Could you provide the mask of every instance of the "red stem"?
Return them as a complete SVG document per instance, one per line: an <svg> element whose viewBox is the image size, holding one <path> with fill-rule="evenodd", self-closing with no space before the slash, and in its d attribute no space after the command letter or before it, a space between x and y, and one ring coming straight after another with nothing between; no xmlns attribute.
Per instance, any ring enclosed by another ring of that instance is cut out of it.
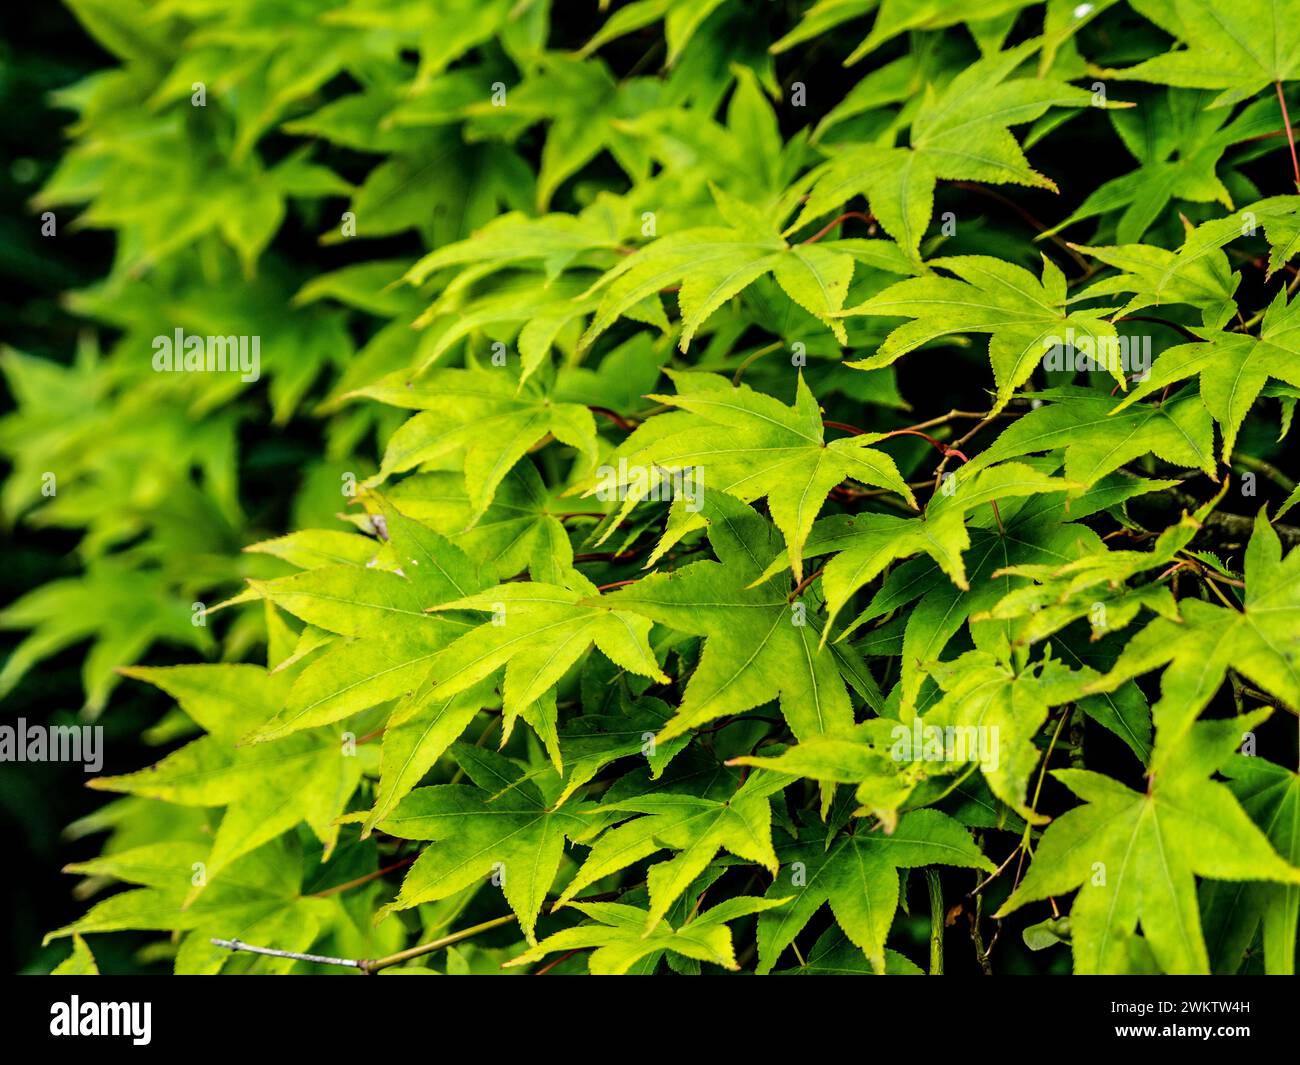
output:
<svg viewBox="0 0 1300 1065"><path fill-rule="evenodd" d="M410 855L384 867L350 881L329 888L308 897L317 898L323 898L342 893L354 887L360 886L371 881L414 862L419 855Z"/></svg>
<svg viewBox="0 0 1300 1065"><path fill-rule="evenodd" d="M1281 109L1291 155L1297 186L1300 187L1300 160L1298 160L1294 135L1283 93L1282 83L1278 81L1275 86Z"/></svg>
<svg viewBox="0 0 1300 1065"><path fill-rule="evenodd" d="M805 244L816 243L836 226L850 218L857 218L870 225L875 222L874 216L855 211L850 211L842 214L830 222L815 234L800 243Z"/></svg>
<svg viewBox="0 0 1300 1065"><path fill-rule="evenodd" d="M866 431L850 424L829 420L823 420L824 426L837 429L855 435L866 435Z"/></svg>
<svg viewBox="0 0 1300 1065"><path fill-rule="evenodd" d="M600 414L617 425L625 431L631 432L635 427L632 423L616 412L608 408L599 406L589 406L589 410L596 414Z"/></svg>
<svg viewBox="0 0 1300 1065"><path fill-rule="evenodd" d="M536 976L544 975L553 969L564 961L578 953L580 948L575 948L560 955L532 974Z"/></svg>
<svg viewBox="0 0 1300 1065"><path fill-rule="evenodd" d="M897 435L911 435L919 437L927 441L945 457L952 455L958 457L964 463L970 460L961 451L948 445L925 433L918 430L905 428L891 431L883 435L889 437Z"/></svg>

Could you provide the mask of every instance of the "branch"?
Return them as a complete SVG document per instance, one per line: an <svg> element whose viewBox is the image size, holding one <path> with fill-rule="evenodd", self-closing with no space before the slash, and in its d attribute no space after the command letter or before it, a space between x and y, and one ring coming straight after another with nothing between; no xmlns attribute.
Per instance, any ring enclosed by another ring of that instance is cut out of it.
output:
<svg viewBox="0 0 1300 1065"><path fill-rule="evenodd" d="M1234 464L1239 464L1258 471L1278 485L1285 491L1290 492L1295 490L1296 483L1271 464L1265 461L1246 454L1235 454L1232 460Z"/></svg>
<svg viewBox="0 0 1300 1065"><path fill-rule="evenodd" d="M1127 321L1141 321L1159 324L1178 333L1191 342L1200 343L1204 342L1204 338L1198 335L1185 326L1161 317L1149 315L1131 314L1115 320L1112 324L1120 324Z"/></svg>
<svg viewBox="0 0 1300 1065"><path fill-rule="evenodd" d="M992 944L985 946L979 924L982 914L982 896L976 894L973 907L968 913L968 918L970 925L970 933L977 961L984 975L994 975L990 959Z"/></svg>
<svg viewBox="0 0 1300 1065"><path fill-rule="evenodd" d="M387 866L378 869L349 881L342 883L315 893L309 897L318 898L323 898L342 893L354 887L362 885L414 862L418 856L413 854L399 860Z"/></svg>
<svg viewBox="0 0 1300 1065"><path fill-rule="evenodd" d="M625 431L630 432L635 429L635 425L627 419L611 409L601 406L592 405L588 408L592 413L601 415L609 420Z"/></svg>
<svg viewBox="0 0 1300 1065"><path fill-rule="evenodd" d="M943 945L944 941L945 916L941 883L938 872L933 869L926 869L926 875L931 913L930 944L930 958L929 975L943 975L944 967Z"/></svg>
<svg viewBox="0 0 1300 1065"><path fill-rule="evenodd" d="M818 568L813 572L804 577L798 584L788 597L787 602L793 603L822 573L824 568Z"/></svg>
<svg viewBox="0 0 1300 1065"><path fill-rule="evenodd" d="M825 427L838 429L856 436L859 435L867 435L866 431L850 424L827 419L823 419L823 423Z"/></svg>
<svg viewBox="0 0 1300 1065"><path fill-rule="evenodd" d="M481 923L437 939L379 959L358 962L359 967L367 974L373 974L383 969L432 952L509 923L516 919L513 914L508 914Z"/></svg>
<svg viewBox="0 0 1300 1065"><path fill-rule="evenodd" d="M1166 520L1171 511L1187 510L1190 514L1202 505L1202 501L1187 493L1176 489L1154 494L1137 506L1143 526ZM1254 518L1227 512L1213 511L1203 519L1202 527L1208 534L1244 541L1249 538L1254 528ZM1271 523L1275 533L1288 549L1300 543L1300 527L1279 522Z"/></svg>
<svg viewBox="0 0 1300 1065"><path fill-rule="evenodd" d="M1285 100L1281 81L1277 81L1275 85L1290 149L1297 186L1300 187L1300 160L1298 160L1294 135Z"/></svg>
<svg viewBox="0 0 1300 1065"><path fill-rule="evenodd" d="M306 953L294 952L246 944L236 939L210 939L213 945L236 952L245 952L309 962L355 968L368 975L373 975L381 970L454 944L484 932L514 921L514 915L504 915L420 945L377 959L346 959Z"/></svg>
<svg viewBox="0 0 1300 1065"><path fill-rule="evenodd" d="M782 347L782 342L777 341L757 349L746 357L740 364L734 374L732 380L733 386L740 386L745 372L752 363L763 356Z"/></svg>
<svg viewBox="0 0 1300 1065"><path fill-rule="evenodd" d="M1059 247L1075 261L1084 272L1081 279L1089 277L1095 272L1095 268L1068 242L1055 233L1048 233L1049 227L1031 213L1012 200L996 191L974 182L964 181L952 181L952 185L984 196L1012 210L1040 234L1038 239L1046 237Z"/></svg>
<svg viewBox="0 0 1300 1065"><path fill-rule="evenodd" d="M212 938L210 944L235 952L245 952L262 955L293 959L295 960L357 968L363 964L357 960L294 952L246 944L236 939L227 939Z"/></svg>
<svg viewBox="0 0 1300 1065"><path fill-rule="evenodd" d="M869 225L874 224L876 220L870 215L855 211L850 211L842 214L831 221L815 234L800 243L805 244L810 244L818 242L834 227L851 218L859 219Z"/></svg>

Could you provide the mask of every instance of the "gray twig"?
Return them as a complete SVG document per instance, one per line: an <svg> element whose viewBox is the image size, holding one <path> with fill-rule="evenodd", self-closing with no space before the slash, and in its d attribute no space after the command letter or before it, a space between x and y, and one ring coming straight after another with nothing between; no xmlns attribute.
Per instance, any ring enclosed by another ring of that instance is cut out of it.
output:
<svg viewBox="0 0 1300 1065"><path fill-rule="evenodd" d="M226 939L212 938L210 941L213 945L237 952L245 952L324 964L329 964L357 968L361 967L361 963L357 960L294 952L246 944L236 939Z"/></svg>

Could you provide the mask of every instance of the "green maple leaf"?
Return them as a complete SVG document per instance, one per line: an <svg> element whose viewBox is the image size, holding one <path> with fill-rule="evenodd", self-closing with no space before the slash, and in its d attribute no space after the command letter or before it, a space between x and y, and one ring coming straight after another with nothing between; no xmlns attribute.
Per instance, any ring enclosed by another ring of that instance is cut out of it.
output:
<svg viewBox="0 0 1300 1065"><path fill-rule="evenodd" d="M879 11L869 34L844 62L846 66L855 63L895 36L910 30L930 30L1007 15L1029 5L1032 0L976 0L959 8L940 0L819 0L804 13L802 21L772 46L772 51L779 54L799 43L820 36L842 23L860 17L878 7Z"/></svg>
<svg viewBox="0 0 1300 1065"><path fill-rule="evenodd" d="M694 477L700 495L721 492L746 502L767 498L768 510L790 549L790 564L797 580L802 579L802 546L829 491L846 478L895 491L915 508L915 500L890 455L872 447L885 434L865 434L826 441L820 408L801 374L793 408L744 385L734 386L715 374L674 375L680 392L651 398L691 414L651 420L642 432L633 433L603 468L608 474L594 491L603 496L616 492L624 498L620 517L660 486L654 479L675 472Z"/></svg>
<svg viewBox="0 0 1300 1065"><path fill-rule="evenodd" d="M1300 370L1296 365L1300 350L1300 299L1288 304L1286 291L1280 291L1267 309L1258 338L1240 333L1220 332L1207 338L1206 342L1178 345L1163 352L1151 368L1149 377L1139 385L1115 408L1117 412L1146 396L1192 376L1199 375L1201 399L1220 427L1223 435L1222 459L1229 463L1241 425L1270 377L1300 388Z"/></svg>
<svg viewBox="0 0 1300 1065"><path fill-rule="evenodd" d="M202 845L184 842L154 843L68 866L67 871L143 885L108 897L91 908L82 918L47 935L46 941L62 936L129 930L162 930L185 933L175 958L176 975L213 975L236 955L211 943L211 938L236 939L289 951L305 952L320 935L352 922L338 899L305 897L302 892L302 857L300 847L288 836L245 854L191 902L187 895L195 867L204 861L206 850ZM284 974L294 963L293 959L264 957L252 962L253 971Z"/></svg>
<svg viewBox="0 0 1300 1065"><path fill-rule="evenodd" d="M1141 12L1188 46L1184 49L1167 52L1128 68L1104 71L1107 76L1130 80L1141 80L1182 87L1223 90L1210 107L1226 106L1247 99L1265 87L1300 77L1300 28L1285 0L1173 0L1172 5L1142 5Z"/></svg>
<svg viewBox="0 0 1300 1065"><path fill-rule="evenodd" d="M1219 689L1230 667L1294 712L1300 709L1300 593L1300 552L1293 551L1283 559L1279 538L1261 509L1245 554L1246 591L1240 611L1186 597L1179 602L1180 621L1157 618L1130 640L1109 674L1089 687L1088 691L1109 691L1129 679L1164 665L1160 698L1151 711L1158 732L1172 741L1185 732ZM1159 762L1153 762L1152 769L1163 768Z"/></svg>
<svg viewBox="0 0 1300 1065"><path fill-rule="evenodd" d="M918 106L929 83L941 88L954 73L949 65L955 53L950 50L956 42L948 38L932 38L919 40L916 47L869 73L826 113L815 129L812 140L832 152L843 150L852 151L856 146L852 144L826 146L827 141L834 142L835 138L827 137L828 132L847 120L892 104L901 105L913 100Z"/></svg>
<svg viewBox="0 0 1300 1065"><path fill-rule="evenodd" d="M626 128L626 121L659 107L664 85L657 79L648 77L625 77L617 81L601 59L556 52L537 52L526 66L523 78L510 88L506 109L482 98L465 109L468 115L477 117L480 129L490 130L504 123L517 130L542 120L548 123L537 176L536 208L545 211L559 186L603 151L607 149L632 180L639 181L649 177L649 162L644 143Z"/></svg>
<svg viewBox="0 0 1300 1065"><path fill-rule="evenodd" d="M401 800L421 782L425 775L460 737L479 712L494 701L492 678L488 678L454 695L439 697L426 685L395 706L385 726L381 748L379 782L376 788L374 803L362 826L361 837L366 838L377 824L388 816Z"/></svg>
<svg viewBox="0 0 1300 1065"><path fill-rule="evenodd" d="M719 798L677 790L659 789L601 804L595 812L634 813L643 815L603 832L593 843L587 859L557 901L556 908L567 905L588 885L668 847L678 852L672 858L651 865L647 874L650 903L641 932L651 934L675 903L723 849L745 861L760 864L775 876L778 864L771 837L771 794L781 789L789 780L776 774L756 773L732 792ZM714 789L720 791L728 782L724 777Z"/></svg>
<svg viewBox="0 0 1300 1065"><path fill-rule="evenodd" d="M503 214L493 219L466 239L447 244L424 256L407 270L404 279L415 285L422 285L438 271L456 267L476 267L475 279L480 280L495 273L527 265L541 268L547 281L553 281L580 258L595 252L617 250L627 227L620 205L608 194L599 196L592 205L578 214L552 213L534 219L518 211Z"/></svg>
<svg viewBox="0 0 1300 1065"><path fill-rule="evenodd" d="M602 601L680 631L706 636L703 654L688 683L676 716L660 732L661 743L718 717L742 712L779 697L782 712L797 736L813 735L852 723L852 708L843 678L853 670L841 664L835 648L821 646L806 613L816 608L808 594L791 601L785 580L778 576L752 586L781 548L774 529L753 510L736 499L715 491L707 494L702 515L709 521L708 538L719 561L699 561L666 574L651 574L631 586L604 596Z"/></svg>
<svg viewBox="0 0 1300 1065"><path fill-rule="evenodd" d="M376 557L377 546L372 538L355 534L323 529L303 529L282 536L257 542L244 548L246 552L267 555L278 558L299 569L306 570L341 564L364 566Z"/></svg>
<svg viewBox="0 0 1300 1065"><path fill-rule="evenodd" d="M1236 972L1257 931L1262 925L1265 972L1270 975L1295 975L1297 919L1300 914L1300 885L1259 882L1209 882L1202 887L1202 911L1210 955L1216 972ZM1292 866L1300 864L1300 775L1255 756L1235 755L1220 770L1228 779L1227 787L1277 851Z"/></svg>
<svg viewBox="0 0 1300 1065"><path fill-rule="evenodd" d="M420 64L414 88L419 89L436 77L451 63L472 49L508 32L510 23L534 5L528 0L521 4L513 0L448 0L413 22L410 9L362 0L333 8L319 15L322 23L349 37L366 37L357 31L378 32L380 40L404 39L409 34L418 42ZM286 13L286 19L293 19L293 13Z"/></svg>
<svg viewBox="0 0 1300 1065"><path fill-rule="evenodd" d="M650 621L597 592L596 587L576 572L570 571L571 588L537 582L512 582L439 606L438 610L491 611L493 618L464 634L437 656L429 673L429 697L442 700L459 694L504 667L503 710L507 735L515 718L542 700L593 644L619 668L668 683L648 643ZM562 770L561 756L554 735L554 714L552 706L543 735L558 770Z"/></svg>
<svg viewBox="0 0 1300 1065"><path fill-rule="evenodd" d="M73 953L51 971L51 975L83 976L100 975L94 956L80 934L73 933Z"/></svg>
<svg viewBox="0 0 1300 1065"><path fill-rule="evenodd" d="M1110 550L1096 554L1090 554L1059 567L1024 565L1009 568L1007 572L1033 580L1035 584L1009 593L986 616L1020 621L1015 642L1024 646L1042 640L1082 617L1088 617L1093 629L1093 640L1126 627L1144 606L1177 621L1177 609L1169 589L1155 582L1131 590L1126 583L1146 571L1166 567L1180 552L1195 555L1185 550L1223 494L1159 534L1151 551ZM1148 489L1154 491L1176 486L1179 482L1148 482Z"/></svg>
<svg viewBox="0 0 1300 1065"><path fill-rule="evenodd" d="M928 265L952 272L956 277L931 274L898 282L861 304L844 310L845 315L873 315L914 319L891 332L876 355L850 364L867 370L889 365L906 353L945 336L969 332L990 333L989 352L998 393L994 411L1000 410L1053 348L1067 343L1071 334L1081 343L1094 344L1094 351L1116 350L1117 335L1114 326L1102 317L1114 309L1071 310L1063 273L1044 256L1041 282L1023 268L985 255L932 259ZM1127 381L1116 357L1105 367L1124 388Z"/></svg>
<svg viewBox="0 0 1300 1065"><path fill-rule="evenodd" d="M914 260L919 259L919 245L932 217L935 184L939 180L965 180L1056 189L1054 182L1032 169L1008 127L1037 120L1051 107L1082 107L1094 104L1093 94L1056 80L1033 78L1007 79L1038 45L1033 40L1009 51L990 56L965 68L940 92L929 86L910 123L910 148L896 148L886 144L856 145L839 152L805 179L813 183L794 230L861 194L867 197L873 216Z"/></svg>
<svg viewBox="0 0 1300 1065"><path fill-rule="evenodd" d="M534 202L534 178L525 161L508 145L494 142L466 145L458 128L445 126L436 129L398 130L407 140L392 147L386 159L371 169L362 184L354 191L349 208L358 221L357 233L350 235L335 229L321 236L322 244L342 244L357 235L374 238L416 229L426 246L441 246L466 235L504 209L527 207ZM481 101L483 82L475 78L476 70L459 71L458 84L431 87L429 93L414 96L380 120L387 127L417 125L430 118L439 94L450 105L458 94L464 111L465 96L472 93L472 104ZM454 156L458 166L445 165Z"/></svg>
<svg viewBox="0 0 1300 1065"><path fill-rule="evenodd" d="M503 965L510 967L533 963L550 953L594 948L588 958L589 972L594 975L623 975L634 969L642 973L652 973L663 953L670 952L732 970L740 969L734 951L731 931L725 922L780 906L787 900L735 896L707 910L674 929L665 922L660 922L647 934L647 910L619 903L573 903L575 907L593 921L555 933Z"/></svg>
<svg viewBox="0 0 1300 1065"><path fill-rule="evenodd" d="M977 765L991 793L1033 825L1048 821L1027 804L1027 787L1042 755L1033 741L1048 716L1050 707L1077 700L1084 683L1099 675L1093 670L1072 671L1050 657L1020 668L986 651L974 650L949 661L926 666L940 690L921 718L902 725L895 717L876 717L850 730L805 741L776 756L743 756L732 761L826 782L857 784L856 799L863 804L854 814L879 816L889 832L901 808L912 808L934 801L933 789L916 791L927 779L965 773L968 765Z"/></svg>
<svg viewBox="0 0 1300 1065"><path fill-rule="evenodd" d="M380 830L399 838L431 841L408 871L396 900L380 910L377 919L425 902L449 898L473 884L495 878L530 944L535 943L536 919L560 867L566 840L579 835L590 827L590 804L573 804L556 810L551 803L558 779L554 775L531 778L510 759L463 745L453 746L453 754L476 786L450 784L418 788L406 795L391 814L379 823Z"/></svg>
<svg viewBox="0 0 1300 1065"><path fill-rule="evenodd" d="M1233 295L1241 278L1231 270L1226 254L1216 251L1188 259L1173 251L1145 244L1098 247L1077 246L1079 251L1114 267L1120 272L1095 282L1078 295L1080 299L1131 293L1129 301L1112 319L1117 322L1147 307L1185 304L1201 309L1204 326L1220 329L1237 311Z"/></svg>
<svg viewBox="0 0 1300 1065"><path fill-rule="evenodd" d="M601 277L591 291L604 290L591 322L579 345L585 349L620 317L670 286L679 286L678 303L681 314L679 346L683 353L702 324L727 301L769 272L789 298L827 326L842 345L848 337L837 315L844 303L855 268L855 242L831 242L789 245L779 234L779 221L789 213L790 193L771 211L764 211L714 187L713 196L726 225L692 228L660 238L629 256Z"/></svg>
<svg viewBox="0 0 1300 1065"><path fill-rule="evenodd" d="M595 423L591 412L581 405L552 402L534 378L521 383L505 370L481 369L443 369L415 382L402 372L360 391L362 395L396 406L419 411L396 431L388 442L379 479L410 470L449 454L464 452L465 485L478 518L490 504L498 486L517 462L548 435L594 457L596 445Z"/></svg>
<svg viewBox="0 0 1300 1065"><path fill-rule="evenodd" d="M250 588L258 596L311 625L344 636L361 637L385 627L417 627L425 617L426 600L408 578L391 571L365 565L344 564L320 566L285 577L250 581Z"/></svg>
<svg viewBox="0 0 1300 1065"><path fill-rule="evenodd" d="M1006 572L1009 567L1025 564L1059 565L1104 548L1095 532L1074 522L1111 502L1145 490L1138 484L1111 486L1069 500L1060 492L1000 503L999 516L978 510L967 519L971 545L964 556L969 588L958 587L931 557L910 559L891 572L866 608L838 639L844 640L863 623L920 599L906 615L901 652L901 710L908 721L930 663L938 662L943 649L973 614L982 613L1025 581ZM1014 633L1006 621L971 621L971 631L976 647L1003 655Z"/></svg>
<svg viewBox="0 0 1300 1065"><path fill-rule="evenodd" d="M1227 787L1207 777L1228 759L1243 735L1269 715L1266 710L1231 719L1198 723L1172 738L1157 730L1156 770L1145 795L1089 770L1057 770L1052 774L1086 803L1057 818L1046 830L1025 879L996 915L1004 916L1032 901L1080 889L1070 910L1075 973L1126 972L1129 943L1139 924L1155 961L1165 973L1209 973L1210 964L1202 933L1194 876L1230 881L1261 880L1300 885L1300 871L1279 857L1263 833L1252 823Z"/></svg>
<svg viewBox="0 0 1300 1065"><path fill-rule="evenodd" d="M1279 195L1258 200L1223 218L1210 220L1186 229L1185 239L1178 251L1165 258L1165 265L1151 284L1159 302L1162 294L1171 286L1181 284L1180 275L1187 275L1189 267L1199 259L1243 236L1254 236L1261 228L1270 248L1266 277L1270 276L1300 253L1300 195Z"/></svg>
<svg viewBox="0 0 1300 1065"><path fill-rule="evenodd" d="M559 492L548 489L531 461L519 461L502 480L487 508L475 520L475 510L461 474L441 471L413 475L391 486L387 497L407 514L445 536L468 557L479 561L481 573L491 570L498 580L528 570L533 580L561 584L573 565L573 549L561 517L571 513L573 504L558 499Z"/></svg>
<svg viewBox="0 0 1300 1065"><path fill-rule="evenodd" d="M207 650L211 643L206 629L194 627L188 606L180 602L167 581L157 572L134 570L110 558L91 565L81 577L51 581L17 599L0 612L0 629L28 628L33 631L12 650L0 671L0 697L8 694L34 666L60 651L89 639L92 643L81 668L86 709L93 719L102 711L120 678L117 670L140 660L157 640L187 645L198 651Z"/></svg>
<svg viewBox="0 0 1300 1065"><path fill-rule="evenodd" d="M1140 165L1133 171L1099 185L1067 218L1042 235L1046 237L1080 220L1117 211L1116 239L1123 244L1136 243L1159 218L1174 198L1201 203L1218 202L1231 211L1233 197L1214 171L1230 146L1270 132L1277 127L1276 104L1271 100L1259 100L1230 122L1225 112L1205 109L1199 93L1171 91L1132 109L1111 111L1109 116L1126 148L1132 153Z"/></svg>
<svg viewBox="0 0 1300 1065"><path fill-rule="evenodd" d="M95 778L89 785L97 789L149 797L181 805L227 807L207 860L208 877L213 878L227 865L301 822L306 822L329 853L338 839L338 819L359 780L362 769L359 757L344 757L341 730L325 728L309 730L265 745L235 746L239 736L262 725L284 704L294 680L294 672L272 673L251 665L196 665L159 668L134 668L126 674L157 685L177 699L183 711L210 734L189 743L150 767L130 774Z"/></svg>
<svg viewBox="0 0 1300 1065"><path fill-rule="evenodd" d="M725 0L634 0L613 13L600 29L578 53L583 56L589 55L611 41L662 20L667 48L665 66L672 66L701 25Z"/></svg>
<svg viewBox="0 0 1300 1065"><path fill-rule="evenodd" d="M799 966L776 971L774 975L802 976L837 975L879 975L858 946L848 939L837 925L832 925L822 934ZM897 951L886 949L884 975L924 975L923 970Z"/></svg>
<svg viewBox="0 0 1300 1065"><path fill-rule="evenodd" d="M661 745L654 738L673 714L673 708L649 695L631 701L623 689L617 689L615 695L617 701L609 713L588 713L567 721L557 737L567 759L564 788L557 800L557 805L563 803L579 788L590 781L606 766L623 758L643 756L651 768L651 779L657 779L672 759L689 745L689 736Z"/></svg>
<svg viewBox="0 0 1300 1065"><path fill-rule="evenodd" d="M547 363L551 351L560 343L567 349L595 306L595 299L585 296L590 276L566 276L553 281L531 272L477 288L471 293L463 292L456 284L448 285L437 300L414 323L416 327L430 326L431 340L421 348L422 359L411 370L403 371L407 378L428 372L465 338L480 335L512 337L520 368L516 386L521 393L532 376ZM664 328L668 326L660 306L635 310L636 315ZM399 405L409 405L410 396L392 392L386 401ZM483 268L469 268L465 275L476 281L484 274ZM372 389L393 385L392 380L382 380L368 387Z"/></svg>
<svg viewBox="0 0 1300 1065"><path fill-rule="evenodd" d="M962 825L937 810L923 810L903 815L889 834L882 827L869 832L860 824L855 832L840 833L828 846L822 837L779 850L784 871L768 890L768 898L792 897L788 905L759 917L759 973L771 972L782 954L823 904L828 903L843 933L861 950L877 972L885 971L885 944L899 901L899 870L934 865L948 865L993 871L993 865L979 851Z"/></svg>
<svg viewBox="0 0 1300 1065"><path fill-rule="evenodd" d="M888 834L896 826L900 808L906 804L918 784L934 773L944 774L960 767L949 765L935 769L933 764L903 757L896 745L895 736L900 726L894 719L880 716L834 732L811 737L772 755L743 755L729 760L728 764L755 766L792 777L803 777L821 782L825 785L855 784L855 799L862 805L850 811L853 817L875 816ZM824 809L833 793L833 788L822 787Z"/></svg>
<svg viewBox="0 0 1300 1065"><path fill-rule="evenodd" d="M1121 401L1081 387L1067 386L1035 393L1044 403L1016 420L987 448L974 457L969 465L975 469L1024 455L1063 450L1066 480L1092 486L1137 457L1150 454L1174 465L1199 469L1213 477L1214 471L1212 420L1198 396L1185 390L1174 394L1158 406L1131 406L1116 414Z"/></svg>
<svg viewBox="0 0 1300 1065"><path fill-rule="evenodd" d="M268 600L317 627L353 638L335 642L306 665L295 681L279 713L250 734L250 741L262 742L335 721L420 688L436 656L471 626L457 616L429 615L428 609L478 591L487 583L465 554L437 533L381 500L377 501L389 540L387 555L396 569L350 566L326 566L267 582L252 582L252 588Z"/></svg>
<svg viewBox="0 0 1300 1065"><path fill-rule="evenodd" d="M819 521L802 547L805 558L834 553L823 569L821 580L827 607L827 617L822 636L824 642L838 614L856 592L880 574L892 560L923 553L929 555L959 588L969 588L962 554L971 546L965 518L975 508L1005 499L1042 492L1061 491L1068 483L1018 463L1008 463L968 476L959 470L930 502L921 518L906 518L885 514L835 515ZM785 553L777 557L761 575L764 580L789 564Z"/></svg>
<svg viewBox="0 0 1300 1065"><path fill-rule="evenodd" d="M1050 658L1018 670L987 652L971 651L931 672L944 694L925 714L922 722L929 728L961 730L954 735L974 736L977 740L958 752L954 760L959 767L966 760L976 760L991 792L1031 823L1042 824L1048 819L1036 813L1027 803L1027 788L1042 754L1032 741L1048 716L1050 707L1076 700L1084 679ZM912 759L921 758L924 752L911 750ZM979 741L981 733L988 741Z"/></svg>

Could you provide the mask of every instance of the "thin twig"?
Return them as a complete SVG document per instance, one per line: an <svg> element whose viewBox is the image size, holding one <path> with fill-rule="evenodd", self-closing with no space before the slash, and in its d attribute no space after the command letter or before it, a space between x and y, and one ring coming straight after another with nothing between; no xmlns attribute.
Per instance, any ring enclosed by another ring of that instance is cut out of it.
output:
<svg viewBox="0 0 1300 1065"><path fill-rule="evenodd" d="M368 975L459 942L516 920L513 914L507 914L442 937L424 944L421 944L379 959L361 961L357 963L359 968Z"/></svg>
<svg viewBox="0 0 1300 1065"><path fill-rule="evenodd" d="M1001 412L991 416L984 412L963 411L954 409L947 413L906 427L913 430L921 430L944 424L956 418L980 420L990 417L1014 418L1020 416L1013 412Z"/></svg>
<svg viewBox="0 0 1300 1065"><path fill-rule="evenodd" d="M944 975L944 942L945 914L943 904L942 888L938 872L933 869L927 869L926 874L931 914L930 939L930 958L929 975Z"/></svg>
<svg viewBox="0 0 1300 1065"><path fill-rule="evenodd" d="M994 975L989 955L993 944L991 943L986 947L983 942L980 922L982 915L982 897L976 893L973 906L968 913L968 919L970 923L970 933L977 961L984 975Z"/></svg>
<svg viewBox="0 0 1300 1065"><path fill-rule="evenodd" d="M812 236L801 242L803 244L810 244L818 242L833 228L848 219L855 218L860 220L867 224L874 224L875 220L873 216L856 211L850 211L842 214L834 219Z"/></svg>
<svg viewBox="0 0 1300 1065"><path fill-rule="evenodd" d="M581 948L575 948L561 954L541 968L530 975L539 976L544 975L569 958L578 953Z"/></svg>
<svg viewBox="0 0 1300 1065"><path fill-rule="evenodd" d="M1232 463L1243 465L1251 469L1257 470L1284 490L1290 492L1295 490L1296 485L1294 481L1268 462L1245 454L1234 454Z"/></svg>
<svg viewBox="0 0 1300 1065"><path fill-rule="evenodd" d="M1144 321L1162 325L1177 332L1189 341L1199 343L1204 341L1203 337L1199 336L1183 325L1158 316L1132 314L1114 320L1112 324L1120 324L1127 321Z"/></svg>
<svg viewBox="0 0 1300 1065"><path fill-rule="evenodd" d="M759 358L781 347L782 343L777 341L757 349L746 357L740 364L733 375L732 382L733 386L739 386L748 367Z"/></svg>
<svg viewBox="0 0 1300 1065"><path fill-rule="evenodd" d="M630 432L635 429L635 425L619 414L611 409L605 407L592 405L587 408L593 413L599 414L606 418L625 431Z"/></svg>
<svg viewBox="0 0 1300 1065"><path fill-rule="evenodd" d="M967 896L967 899L981 892L986 886L1000 875L1006 869L1017 853L1017 850L1013 850L997 869L975 887Z"/></svg>
<svg viewBox="0 0 1300 1065"><path fill-rule="evenodd" d="M410 855L382 868L349 881L315 893L308 897L317 898L326 898L346 891L369 882L412 863L418 855Z"/></svg>
<svg viewBox="0 0 1300 1065"><path fill-rule="evenodd" d="M363 964L359 960L345 959L313 954L294 952L246 944L236 939L226 939L212 938L210 944L235 952L245 952L262 955L293 959L293 960L358 968Z"/></svg>
<svg viewBox="0 0 1300 1065"><path fill-rule="evenodd" d="M867 431L850 424L832 420L824 419L823 424L825 427L837 429L855 435L867 435Z"/></svg>
<svg viewBox="0 0 1300 1065"><path fill-rule="evenodd" d="M399 963L437 950L514 920L513 915L506 915L417 946L380 959L349 959L269 948L244 943L236 939L211 938L210 942L214 945L231 951L293 959L293 960L355 968L369 975Z"/></svg>
<svg viewBox="0 0 1300 1065"><path fill-rule="evenodd" d="M818 568L813 572L804 577L790 594L787 601L792 603L796 599L822 574L824 568Z"/></svg>
<svg viewBox="0 0 1300 1065"><path fill-rule="evenodd" d="M993 190L974 182L962 181L952 181L953 186L978 193L1013 210L1042 236L1045 236L1069 255L1084 271L1083 278L1089 277L1095 272L1095 268L1065 240L1054 233L1048 234L1048 226L1014 201Z"/></svg>
<svg viewBox="0 0 1300 1065"><path fill-rule="evenodd" d="M911 435L924 439L942 454L946 458L953 454L964 462L969 461L968 457L955 447L940 441L928 434L915 429L897 429L883 434L885 438L901 435Z"/></svg>
<svg viewBox="0 0 1300 1065"><path fill-rule="evenodd" d="M1300 160L1298 160L1293 129L1290 121L1281 81L1276 81L1275 86L1281 109L1295 175L1297 187L1300 187Z"/></svg>

